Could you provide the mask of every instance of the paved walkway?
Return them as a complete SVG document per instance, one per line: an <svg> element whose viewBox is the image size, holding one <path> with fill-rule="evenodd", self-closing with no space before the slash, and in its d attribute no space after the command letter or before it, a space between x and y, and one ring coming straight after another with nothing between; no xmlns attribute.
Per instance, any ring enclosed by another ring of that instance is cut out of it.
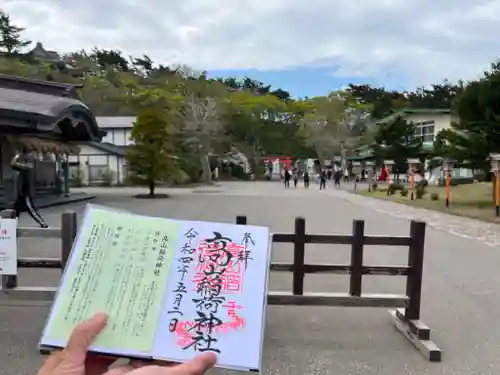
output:
<svg viewBox="0 0 500 375"><path fill-rule="evenodd" d="M89 189L88 193L99 196L94 202L150 215L188 219L234 222L236 215L246 214L250 223L269 226L274 232L292 232L294 216L305 216L308 233L350 233L352 219L365 219L367 234L401 235L409 231L409 217L416 215L430 223L427 234L424 278L422 320L433 329L433 339L444 351L443 363L429 363L392 327L385 309L286 307L272 306L268 308L265 345L264 372L268 374L304 375L385 374L498 374L500 370L500 324L497 319L500 314L500 279L497 275L500 255L491 245L493 240L469 231L466 238L451 233L456 232L462 235L471 224L465 219L392 205L388 202L373 200L330 189L320 192L314 184L308 191L302 188L285 190L279 183L257 182L253 183L226 183L219 187L167 190L172 194L169 199L149 201L130 198L138 189ZM36 351L36 345L48 310L44 307L5 307L0 307L0 374L33 374L40 361ZM307 249L307 262L348 263L350 248L342 245L310 245ZM406 249L376 246L367 248L364 264L404 265L407 255ZM348 280L346 276L311 275L306 277L306 291L347 292ZM364 292L400 293L404 291L404 278L366 276L364 280ZM22 256L57 256L59 245L55 240L23 239L20 244ZM22 270L19 281L24 285L56 285L60 273L50 270ZM275 290L291 290L291 274L271 275L270 289ZM273 260L278 261L292 261L291 245L278 244L273 247ZM41 210L47 221L57 226L62 208ZM66 207L81 213L85 204L79 203ZM491 236L499 233L496 227L490 226ZM29 217L22 217L22 224L30 224Z"/></svg>

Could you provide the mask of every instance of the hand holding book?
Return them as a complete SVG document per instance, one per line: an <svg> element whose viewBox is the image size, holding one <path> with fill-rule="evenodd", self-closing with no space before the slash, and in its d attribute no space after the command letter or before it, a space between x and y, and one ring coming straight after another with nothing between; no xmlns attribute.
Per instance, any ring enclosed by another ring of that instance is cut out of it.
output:
<svg viewBox="0 0 500 375"><path fill-rule="evenodd" d="M97 313L87 320L76 326L72 333L65 349L51 355L39 370L38 375L151 375L201 375L215 365L216 361L216 356L212 353L204 353L196 357L192 360L183 364L174 366L170 363L164 363L164 366L152 365L145 362L137 361L133 361L128 364L116 367L110 370L109 368L115 360L86 353L92 342L104 329L107 323L107 315L103 313Z"/></svg>
<svg viewBox="0 0 500 375"><path fill-rule="evenodd" d="M77 325L99 311L106 312L109 321L105 329L91 342L90 351L104 355L136 359L187 362L200 353L211 352L217 355L217 367L246 371L259 371L261 366L263 336L270 254L269 228L232 224L175 220L145 216L89 205L85 212L40 342L40 348L44 350L62 349L68 345L70 334ZM241 342L245 342L245 350L241 350Z"/></svg>

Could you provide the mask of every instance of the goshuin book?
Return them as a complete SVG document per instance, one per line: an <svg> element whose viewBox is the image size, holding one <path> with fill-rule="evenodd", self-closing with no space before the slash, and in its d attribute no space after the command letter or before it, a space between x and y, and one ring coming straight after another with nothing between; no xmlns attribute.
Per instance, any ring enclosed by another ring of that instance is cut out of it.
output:
<svg viewBox="0 0 500 375"><path fill-rule="evenodd" d="M107 312L109 318L107 326L90 347L92 352L119 357L153 359L181 362L187 361L200 352L211 351L217 354L217 367L246 371L260 371L261 365L268 277L270 262L270 236L268 228L263 227L207 222L175 220L143 216L99 206L88 205L86 209L69 259L39 344L41 350L64 348L75 325L99 311Z"/></svg>

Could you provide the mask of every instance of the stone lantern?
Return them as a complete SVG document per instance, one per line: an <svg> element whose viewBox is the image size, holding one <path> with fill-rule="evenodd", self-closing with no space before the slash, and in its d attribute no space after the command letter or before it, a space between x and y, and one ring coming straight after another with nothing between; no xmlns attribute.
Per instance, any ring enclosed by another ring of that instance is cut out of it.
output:
<svg viewBox="0 0 500 375"><path fill-rule="evenodd" d="M373 172L375 165L375 164L373 161L369 160L364 162L364 168L366 172L367 176L368 187L368 191L371 192L371 190L373 182Z"/></svg>

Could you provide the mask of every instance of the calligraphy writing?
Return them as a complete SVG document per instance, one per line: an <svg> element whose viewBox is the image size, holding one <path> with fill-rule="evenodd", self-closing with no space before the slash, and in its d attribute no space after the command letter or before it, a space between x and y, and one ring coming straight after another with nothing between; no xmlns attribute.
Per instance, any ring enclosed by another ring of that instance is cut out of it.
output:
<svg viewBox="0 0 500 375"><path fill-rule="evenodd" d="M166 253L168 248L168 237L166 234L162 239L160 245L160 247L154 272L155 276L159 276L162 268L163 268L165 260Z"/></svg>
<svg viewBox="0 0 500 375"><path fill-rule="evenodd" d="M255 243L250 233L246 233L240 243L219 232L213 232L213 236L201 241L195 246L185 246L183 251L184 261L179 260L177 271L183 280L189 269L187 263L191 263L194 258L197 262L194 268L194 274L190 277L194 287L191 291L196 293L196 297L192 298L196 316L188 320L171 322L170 330L175 332L177 336L176 343L185 350L189 349L199 352L209 351L220 353L219 340L218 335L245 328L245 320L238 312L243 309L232 296L240 295L243 291L245 273L251 256L251 248Z"/></svg>
<svg viewBox="0 0 500 375"><path fill-rule="evenodd" d="M173 291L175 298L171 310L167 311L169 315L176 315L176 317L172 318L169 325L169 332L176 332L179 321L179 317L184 315L181 309L182 300L188 291L185 282L185 278L189 271L190 265L194 260L193 256L197 250L191 246L192 242L198 234L192 227L184 236L185 240L184 244L181 249L182 256L177 259L177 272L180 276L176 286Z"/></svg>

